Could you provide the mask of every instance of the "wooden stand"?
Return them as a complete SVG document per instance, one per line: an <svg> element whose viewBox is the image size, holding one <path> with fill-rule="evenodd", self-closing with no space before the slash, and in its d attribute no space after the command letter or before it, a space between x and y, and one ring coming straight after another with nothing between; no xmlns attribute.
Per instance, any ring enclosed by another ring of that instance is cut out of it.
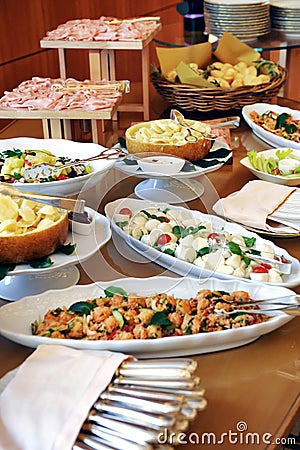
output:
<svg viewBox="0 0 300 450"><path fill-rule="evenodd" d="M0 118L11 119L42 119L44 138L54 138L61 139L59 138L72 139L70 120L92 120L92 141L95 143L101 143L98 135L97 120L111 120L116 113L120 100L118 100L113 108L91 111L86 111L81 109L65 110L54 111L52 110L29 110L21 108L17 109L0 109Z"/></svg>
<svg viewBox="0 0 300 450"><path fill-rule="evenodd" d="M115 50L137 50L141 52L142 64L142 84L143 88L142 97L142 102L138 104L124 104L119 106L118 111L137 112L141 112L145 121L150 119L150 98L149 94L150 84L149 44L159 31L161 27L159 25L156 30L151 33L145 40L125 41L75 41L53 40L40 40L40 47L45 48L58 49L60 76L67 79L67 72L65 54L65 49L85 49L89 51L89 61L90 79L93 81L99 81L103 79L110 80L116 80Z"/></svg>

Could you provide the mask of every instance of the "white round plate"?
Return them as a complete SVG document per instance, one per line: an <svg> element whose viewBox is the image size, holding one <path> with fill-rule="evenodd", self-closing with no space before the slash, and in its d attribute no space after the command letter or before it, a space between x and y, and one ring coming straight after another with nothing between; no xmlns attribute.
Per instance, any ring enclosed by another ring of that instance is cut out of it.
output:
<svg viewBox="0 0 300 450"><path fill-rule="evenodd" d="M261 238L258 234L250 232L244 227L238 224L226 221L218 216L205 214L195 210L190 210L186 208L177 206L170 206L168 203L154 202L129 198L122 198L110 203L105 206L105 212L111 223L113 230L123 238L127 244L143 255L147 259L156 263L165 268L182 276L194 277L198 279L208 279L212 277L225 280L227 279L232 280L237 279L236 277L200 267L162 252L134 238L126 233L114 223L114 215L119 212L121 208L126 207L130 209L134 213L146 208L159 208L164 209L169 208L181 211L189 212L191 216L211 223L213 230L225 230L232 234L237 234L248 237L255 237L258 244L266 243L273 247L275 254L282 255L287 259L292 261L292 266L291 273L283 276L283 282L277 284L265 283L270 286L277 286L294 287L300 284L300 262L289 254L286 250L277 246L273 242ZM247 279L246 282L251 284L253 282Z"/></svg>
<svg viewBox="0 0 300 450"><path fill-rule="evenodd" d="M106 350L126 353L141 358L155 358L174 357L219 351L241 346L250 343L263 335L273 331L290 321L292 317L280 312L274 312L268 321L262 323L239 328L184 336L177 336L154 339L109 340L101 341L66 339L57 339L32 335L30 325L49 310L59 307L68 306L77 301L89 299L104 295L104 289L112 285L123 288L127 293L134 292L140 295L150 295L154 293L163 293L173 294L179 298L189 298L195 295L200 289L223 290L230 292L240 290L246 290L253 299L272 298L279 296L291 295L291 303L295 302L295 293L283 287L270 287L263 284L249 283L241 281L225 281L212 278L204 281L187 278L154 277L145 279L137 278L124 278L107 282L100 281L89 285L75 286L62 290L49 291L37 296L25 297L17 302L8 304L0 308L0 334L9 339L22 345L34 348L41 344L60 345L87 350Z"/></svg>
<svg viewBox="0 0 300 450"><path fill-rule="evenodd" d="M241 160L240 159L240 163L256 176L258 178L262 180L278 184L290 186L296 186L300 185L300 176L289 177L278 175L274 175L264 172L258 170L253 167L247 155L246 157ZM275 157L276 159L276 151L278 150L282 151L283 150L288 150L288 148L277 148L275 149L271 149L259 152L258 151L258 155L262 155L266 158ZM300 150L293 150L293 155L300 157ZM299 161L299 167L300 165L300 159Z"/></svg>
<svg viewBox="0 0 300 450"><path fill-rule="evenodd" d="M39 269L33 268L27 263L17 264L14 270L8 273L9 276L38 274L41 275L47 274L50 272L57 271L62 268L82 262L88 259L111 238L111 231L109 221L105 216L92 210L95 216L95 226L89 235L81 235L69 231L68 237L66 243L76 244L75 250L72 255L67 255L57 252L50 255L50 257L53 263L50 267ZM90 210L90 208L86 208L86 212ZM3 279L0 284L6 279Z"/></svg>
<svg viewBox="0 0 300 450"><path fill-rule="evenodd" d="M114 165L115 160L104 159L90 162L93 173L65 180L37 183L25 183L17 182L11 185L25 191L58 196L69 196L74 195L91 188L97 184ZM4 139L0 140L0 153L13 148L23 150L27 149L34 150L39 150L43 149L51 151L56 156L62 156L71 158L72 160L86 158L97 155L105 148L95 143L81 143L63 139L40 139L23 137L18 138Z"/></svg>
<svg viewBox="0 0 300 450"><path fill-rule="evenodd" d="M291 114L294 119L300 120L300 110L293 110L289 108L271 104L263 103L256 103L256 104L244 106L242 112L244 118L247 124L251 127L253 132L261 139L269 144L274 147L282 148L286 147L295 149L300 151L300 143L297 143L278 136L273 133L266 130L253 122L250 116L251 112L255 111L259 114L262 114L269 110L279 114L284 113Z"/></svg>

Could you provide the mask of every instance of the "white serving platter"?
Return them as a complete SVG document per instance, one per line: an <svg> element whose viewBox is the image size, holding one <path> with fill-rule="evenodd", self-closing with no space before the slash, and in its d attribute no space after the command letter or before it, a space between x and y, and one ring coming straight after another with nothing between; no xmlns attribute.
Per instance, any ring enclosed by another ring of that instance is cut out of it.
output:
<svg viewBox="0 0 300 450"><path fill-rule="evenodd" d="M271 287L263 284L249 283L239 280L220 280L212 278L208 280L199 280L187 278L154 277L145 279L137 278L124 278L106 282L99 281L93 284L70 287L62 290L48 291L40 295L23 298L17 302L8 304L0 308L0 334L10 340L25 346L34 348L41 344L62 345L79 349L92 350L107 350L126 353L141 358L155 358L174 357L220 351L245 345L278 328L290 321L293 317L280 312L274 312L268 321L261 323L239 328L192 335L167 337L157 339L93 341L86 340L64 339L65 340L32 335L30 326L32 322L41 317L50 309L64 306L68 307L74 302L93 298L104 295L104 289L112 285L122 287L127 293L134 292L140 295L149 295L154 293L165 292L180 298L188 298L196 294L200 289L223 290L229 292L240 290L246 290L253 299L272 298L279 296L291 295L291 303L295 303L295 293L283 287L275 286Z"/></svg>
<svg viewBox="0 0 300 450"><path fill-rule="evenodd" d="M149 260L154 262L182 276L194 277L200 279L207 279L214 277L225 280L226 279L232 280L237 278L226 274L199 267L193 264L179 259L171 255L162 252L134 238L126 233L114 223L114 214L119 212L121 208L127 207L134 213L144 209L158 207L163 209L167 208L190 212L191 217L195 217L211 223L213 230L225 230L232 234L238 234L249 237L255 237L258 244L266 243L274 248L274 253L278 254L292 261L292 266L291 273L283 276L283 283L277 284L273 284L288 287L294 287L300 284L300 262L289 254L286 250L277 246L271 241L261 238L259 235L248 230L239 224L228 222L217 216L205 214L195 210L189 210L183 207L172 206L166 203L155 203L150 201L140 200L129 198L122 198L110 203L105 206L105 213L109 220L114 231L123 238L126 243ZM252 283L251 279L246 282ZM269 285L274 285L271 283L265 283Z"/></svg>

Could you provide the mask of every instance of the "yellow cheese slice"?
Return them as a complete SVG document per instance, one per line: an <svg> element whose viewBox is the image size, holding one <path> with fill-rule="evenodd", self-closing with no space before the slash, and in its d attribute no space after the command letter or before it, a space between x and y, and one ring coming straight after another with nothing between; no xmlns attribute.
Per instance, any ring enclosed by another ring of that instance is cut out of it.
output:
<svg viewBox="0 0 300 450"><path fill-rule="evenodd" d="M220 61L224 63L230 63L233 65L239 63L237 62L243 61L249 64L256 61L260 59L261 56L260 53L254 50L249 46L228 32L224 32L214 53L215 57Z"/></svg>
<svg viewBox="0 0 300 450"><path fill-rule="evenodd" d="M181 61L176 68L177 73L181 83L186 84L196 85L197 86L207 88L212 88L216 87L216 86L200 76L187 64L182 61Z"/></svg>

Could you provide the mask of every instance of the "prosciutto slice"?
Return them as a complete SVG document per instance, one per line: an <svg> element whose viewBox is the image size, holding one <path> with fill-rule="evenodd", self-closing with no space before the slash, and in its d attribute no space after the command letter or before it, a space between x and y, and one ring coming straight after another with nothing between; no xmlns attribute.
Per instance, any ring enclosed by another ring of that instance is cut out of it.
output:
<svg viewBox="0 0 300 450"><path fill-rule="evenodd" d="M122 94L116 88L116 86L104 80L100 83L96 83L90 80L80 81L73 78L64 79L62 78L55 79L47 78L34 77L30 80L27 80L23 82L16 88L11 91L5 91L4 96L0 98L0 108L7 109L50 110L58 111L69 109L78 109L90 111L113 108Z"/></svg>
<svg viewBox="0 0 300 450"><path fill-rule="evenodd" d="M102 16L98 19L79 19L71 20L59 25L56 29L47 32L43 40L55 40L78 41L125 41L144 40L153 32L159 29L160 25L159 18L144 17L137 19L128 19L120 20L116 18Z"/></svg>

